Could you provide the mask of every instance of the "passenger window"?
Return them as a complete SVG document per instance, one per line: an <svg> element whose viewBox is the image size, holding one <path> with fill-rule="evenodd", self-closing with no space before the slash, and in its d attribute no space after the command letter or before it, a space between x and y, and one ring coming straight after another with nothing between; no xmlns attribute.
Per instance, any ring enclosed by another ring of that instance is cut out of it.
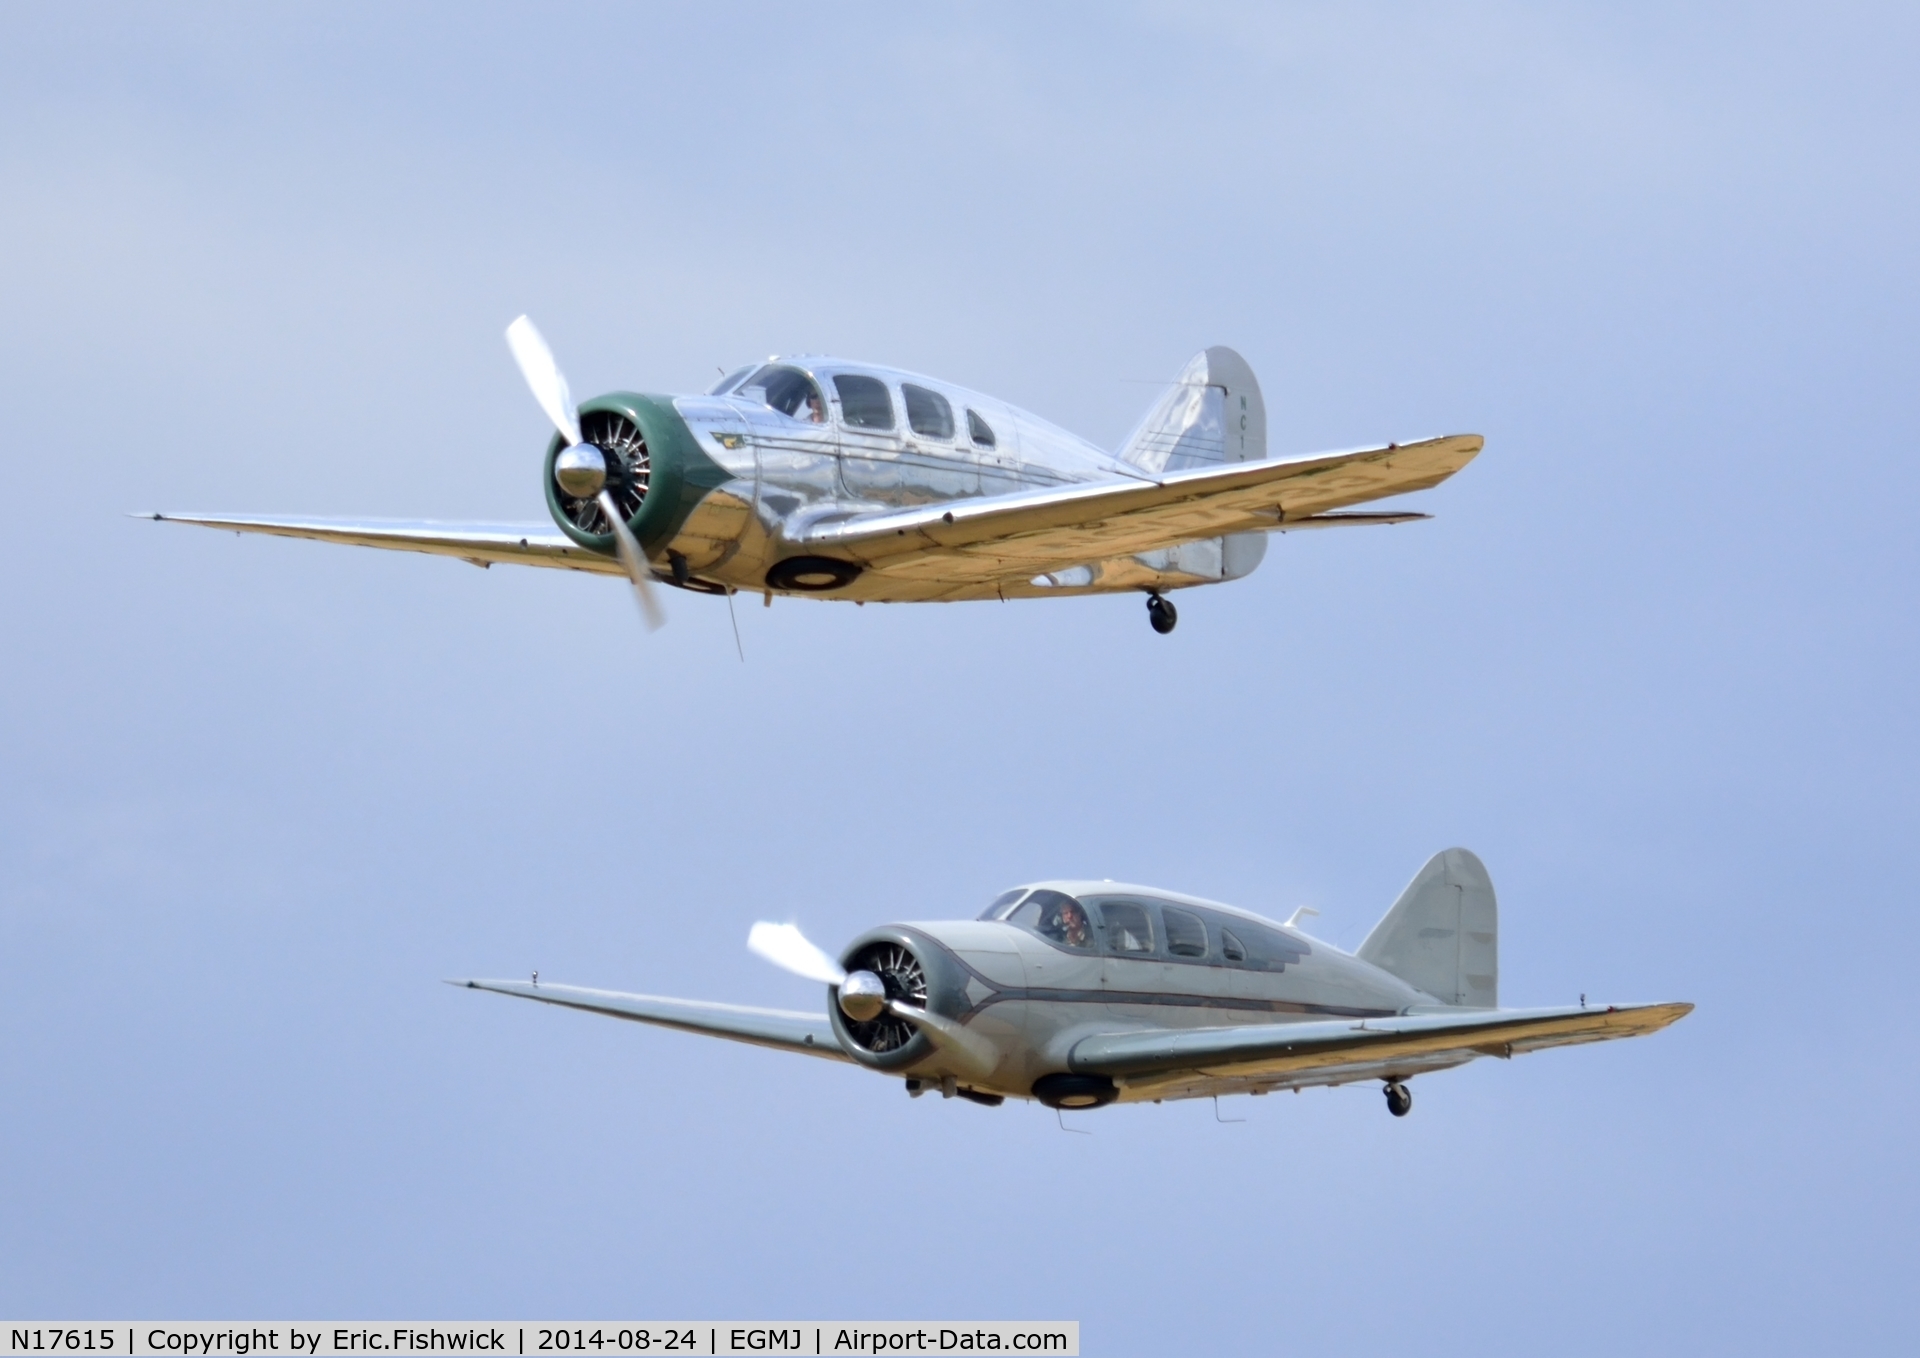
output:
<svg viewBox="0 0 1920 1358"><path fill-rule="evenodd" d="M1235 963L1245 963L1247 955L1245 947L1232 931L1222 928L1221 933L1223 955L1227 961Z"/></svg>
<svg viewBox="0 0 1920 1358"><path fill-rule="evenodd" d="M1026 895L1026 888L1016 888L1005 892L994 899L977 918L984 921L996 921L1005 920L1013 911L1014 906Z"/></svg>
<svg viewBox="0 0 1920 1358"><path fill-rule="evenodd" d="M970 409L966 412L970 439L975 445L992 448L997 446L997 440L993 430L976 411Z"/></svg>
<svg viewBox="0 0 1920 1358"><path fill-rule="evenodd" d="M1174 956L1204 958L1208 951L1205 925L1199 917L1184 910L1169 906L1163 906L1162 912L1166 934L1167 951Z"/></svg>
<svg viewBox="0 0 1920 1358"><path fill-rule="evenodd" d="M884 382L870 376L848 374L835 376L833 382L840 402L843 421L848 427L890 431L896 426L889 392Z"/></svg>
<svg viewBox="0 0 1920 1358"><path fill-rule="evenodd" d="M1056 891L1042 889L1034 891L1012 914L1010 922L1027 928L1061 945L1074 948L1087 948L1091 946L1091 928L1085 908L1072 897Z"/></svg>
<svg viewBox="0 0 1920 1358"><path fill-rule="evenodd" d="M1236 925L1245 941L1247 956L1243 964L1253 969L1281 972L1287 965L1296 963L1312 949L1305 943L1279 930L1249 921L1243 921Z"/></svg>
<svg viewBox="0 0 1920 1358"><path fill-rule="evenodd" d="M757 400L780 413L804 422L821 423L825 420L824 402L814 381L802 370L781 365L769 365L756 372L748 382L739 389L739 396Z"/></svg>
<svg viewBox="0 0 1920 1358"><path fill-rule="evenodd" d="M1106 926L1107 943L1111 951L1123 953L1151 953L1154 947L1151 920L1146 909L1136 902L1103 900L1101 907Z"/></svg>
<svg viewBox="0 0 1920 1358"><path fill-rule="evenodd" d="M917 434L930 438L951 439L954 433L954 422L950 403L938 393L907 382L902 387L910 428Z"/></svg>

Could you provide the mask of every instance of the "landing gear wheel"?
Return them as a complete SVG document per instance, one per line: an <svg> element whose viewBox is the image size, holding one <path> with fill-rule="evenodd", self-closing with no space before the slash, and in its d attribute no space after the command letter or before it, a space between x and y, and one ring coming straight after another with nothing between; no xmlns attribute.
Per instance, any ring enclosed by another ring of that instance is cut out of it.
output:
<svg viewBox="0 0 1920 1358"><path fill-rule="evenodd" d="M1175 628L1178 618L1177 611L1172 603L1156 593L1149 596L1147 606L1150 624L1155 632L1162 635L1170 634Z"/></svg>
<svg viewBox="0 0 1920 1358"><path fill-rule="evenodd" d="M1405 1085L1397 1081L1390 1081L1385 1085L1384 1092L1389 1112L1396 1117L1405 1117L1412 1108L1412 1095Z"/></svg>

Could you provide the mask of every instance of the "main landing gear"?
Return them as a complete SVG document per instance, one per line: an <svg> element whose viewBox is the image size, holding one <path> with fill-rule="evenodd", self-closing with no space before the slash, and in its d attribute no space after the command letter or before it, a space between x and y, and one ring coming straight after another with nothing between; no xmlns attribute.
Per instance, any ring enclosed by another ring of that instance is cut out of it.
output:
<svg viewBox="0 0 1920 1358"><path fill-rule="evenodd" d="M1385 1084L1384 1093L1389 1112L1396 1117L1404 1117L1410 1112L1412 1105L1412 1095L1404 1084L1396 1080L1390 1080Z"/></svg>
<svg viewBox="0 0 1920 1358"><path fill-rule="evenodd" d="M1157 593L1151 593L1147 601L1147 608L1150 624L1155 632L1162 635L1170 634L1175 628L1178 618L1177 611L1172 603Z"/></svg>

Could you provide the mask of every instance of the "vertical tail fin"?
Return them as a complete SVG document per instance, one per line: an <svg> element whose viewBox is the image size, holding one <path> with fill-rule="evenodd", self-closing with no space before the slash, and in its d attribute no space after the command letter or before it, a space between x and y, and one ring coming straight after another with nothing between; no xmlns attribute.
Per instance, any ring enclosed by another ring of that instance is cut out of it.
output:
<svg viewBox="0 0 1920 1358"><path fill-rule="evenodd" d="M1497 1008L1497 903L1490 878L1479 858L1466 849L1452 848L1435 855L1415 876L1355 955L1452 1006Z"/></svg>
<svg viewBox="0 0 1920 1358"><path fill-rule="evenodd" d="M1230 348L1216 346L1196 355L1123 444L1118 455L1121 460L1152 474L1266 458L1265 404L1256 379L1244 359Z"/></svg>

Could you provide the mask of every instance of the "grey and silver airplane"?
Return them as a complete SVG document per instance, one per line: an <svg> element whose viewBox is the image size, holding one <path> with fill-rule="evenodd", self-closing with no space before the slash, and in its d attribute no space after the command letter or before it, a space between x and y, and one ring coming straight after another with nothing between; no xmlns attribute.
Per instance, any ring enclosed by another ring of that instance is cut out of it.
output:
<svg viewBox="0 0 1920 1358"><path fill-rule="evenodd" d="M1395 1117L1411 1110L1408 1079L1475 1059L1651 1033L1691 1012L1689 1003L1503 1008L1498 1007L1497 906L1491 880L1477 856L1456 847L1429 860L1354 955L1302 933L1299 911L1283 925L1236 908L1164 890L1100 881L1054 881L1016 888L997 897L976 920L885 925L854 938L836 962L789 924L755 924L748 946L777 965L830 986L824 1014L762 1009L529 982L470 980L451 983L863 1066L903 1080L910 1095L933 1090L992 1106L1014 1096L1065 1109L1380 1081Z"/></svg>
<svg viewBox="0 0 1920 1358"><path fill-rule="evenodd" d="M1109 452L1009 404L936 378L828 357L777 358L740 368L701 396L607 393L576 408L551 351L525 316L507 330L514 357L554 429L542 478L552 526L159 513L150 517L235 530L450 556L484 566L499 562L628 575L650 627L664 621L654 583L731 596L736 591L883 602L1033 598L1133 591L1145 594L1154 630L1170 633L1178 617L1165 592L1244 577L1262 561L1271 532L1400 523L1430 516L1405 511L1349 512L1349 507L1437 485L1472 460L1484 440L1463 434L1300 457L1270 458L1261 390L1245 360L1227 347L1196 354L1116 452Z"/></svg>

